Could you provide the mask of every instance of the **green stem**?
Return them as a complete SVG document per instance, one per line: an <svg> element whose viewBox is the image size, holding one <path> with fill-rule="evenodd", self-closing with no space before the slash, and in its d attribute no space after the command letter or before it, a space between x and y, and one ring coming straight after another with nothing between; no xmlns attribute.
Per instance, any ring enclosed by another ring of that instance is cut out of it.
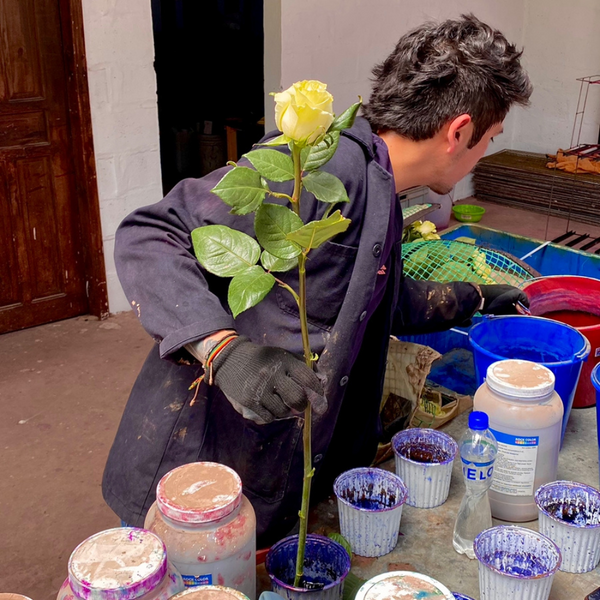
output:
<svg viewBox="0 0 600 600"><path fill-rule="evenodd" d="M301 508L299 514L300 522L294 587L300 587L302 583L308 519L311 485L313 475L312 462L312 451L311 446L312 438L311 427L312 423L311 404L305 409L303 435L304 461L304 472ZM310 346L308 331L306 293L306 254L302 253L298 258L299 280L299 297L298 301L304 356L307 366L312 369L312 354ZM302 176L300 160L300 150L295 144L292 149L292 157L294 165L294 189L292 199L292 206L297 215L300 216L300 200L302 188Z"/></svg>
<svg viewBox="0 0 600 600"><path fill-rule="evenodd" d="M298 294L297 294L293 288L281 280L276 277L275 276L275 281L277 282L279 286L285 289L290 292L290 293L294 298L299 307L300 306L300 302Z"/></svg>
<svg viewBox="0 0 600 600"><path fill-rule="evenodd" d="M270 190L269 189L268 194L274 197L287 199L288 201L293 202L293 198L290 196L284 193L272 192L274 191Z"/></svg>

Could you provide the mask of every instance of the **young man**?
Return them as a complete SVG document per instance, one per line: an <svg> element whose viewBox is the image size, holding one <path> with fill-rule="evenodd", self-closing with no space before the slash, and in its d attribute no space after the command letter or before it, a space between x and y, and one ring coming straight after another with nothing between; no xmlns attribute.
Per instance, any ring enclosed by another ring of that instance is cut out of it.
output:
<svg viewBox="0 0 600 600"><path fill-rule="evenodd" d="M493 137L501 133L503 120L512 104L527 104L532 87L520 64L521 53L498 32L469 15L437 25L427 24L402 37L393 53L376 68L372 97L353 127L343 133L338 150L325 169L342 179L351 200L342 211L352 222L349 229L312 253L307 268L311 348L320 355L315 375L296 355L303 354L296 303L277 285L262 303L233 319L226 306L227 281L205 273L193 255L190 231L206 224L224 224L253 235L253 216L231 216L226 205L210 192L228 166L198 180L184 180L158 204L137 210L123 222L117 234L116 260L123 287L142 323L156 342L135 384L107 463L103 483L105 500L125 522L141 526L161 476L180 464L200 460L221 462L237 470L257 513L259 546L265 546L289 532L297 520L302 482L301 412L310 401L315 413L313 426L314 498L330 493L333 478L345 469L371 463L379 436L379 411L389 335L436 331L467 322L476 311L512 313L516 302L527 298L513 287L418 282L403 278L401 254L402 217L395 193L417 185L426 185L439 193L446 193L477 164ZM213 364L214 385L201 385L197 401L192 406L189 385L203 372L202 365L217 342L232 334L237 336L217 356ZM321 218L324 207L308 194L301 203L304 221ZM282 277L295 287L296 273L292 271Z"/></svg>

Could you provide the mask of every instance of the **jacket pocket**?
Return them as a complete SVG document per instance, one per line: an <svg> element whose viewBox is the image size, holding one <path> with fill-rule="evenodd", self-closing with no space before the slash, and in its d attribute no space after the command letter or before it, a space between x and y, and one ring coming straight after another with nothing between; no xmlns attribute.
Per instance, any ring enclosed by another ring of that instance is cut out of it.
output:
<svg viewBox="0 0 600 600"><path fill-rule="evenodd" d="M281 501L285 494L290 470L298 444L302 434L301 420L296 418L280 420L264 425L259 425L242 417L217 388L210 388L209 393L212 397L207 430L203 443L198 451L196 460L217 462L228 466L235 470L242 479L244 489L268 503L275 503Z"/></svg>
<svg viewBox="0 0 600 600"><path fill-rule="evenodd" d="M306 266L307 282L307 316L310 323L328 331L334 325L345 297L352 274L357 254L358 248L329 241L309 253ZM294 315L298 315L298 307L290 293L277 285L277 300L280 309ZM298 270L293 270L282 274L281 278L298 293Z"/></svg>
<svg viewBox="0 0 600 600"><path fill-rule="evenodd" d="M239 474L244 483L244 488L248 490L254 495L270 503L279 502L284 497L295 452L302 433L301 420L293 418L278 421L265 425L258 425L248 420L244 430L240 461Z"/></svg>

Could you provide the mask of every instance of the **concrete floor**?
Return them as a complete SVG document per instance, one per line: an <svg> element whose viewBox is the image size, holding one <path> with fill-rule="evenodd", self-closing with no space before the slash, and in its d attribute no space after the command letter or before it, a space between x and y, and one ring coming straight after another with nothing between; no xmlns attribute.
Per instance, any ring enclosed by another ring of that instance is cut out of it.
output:
<svg viewBox="0 0 600 600"><path fill-rule="evenodd" d="M0 423L0 540L0 591L24 594L35 600L52 600L66 575L67 560L74 547L86 537L100 530L119 525L118 519L103 502L100 485L105 460L131 386L152 343L131 313L123 313L102 322L82 317L0 336L0 405L4 413ZM402 523L402 541L395 554L378 561L355 560L356 574L366 577L403 564L409 564L445 582L454 589L477 596L475 563L455 554L448 545L448 536L461 494L460 477L455 477L448 503L439 509L425 512L407 507ZM593 410L577 411L571 422L559 474L598 485L597 452L592 426ZM486 203L487 212L481 225L544 239L546 217ZM593 577L600 586L600 572L570 579L566 574L559 574L551 598L557 600L581 598L590 591ZM320 526L336 526L334 510L326 503L319 512ZM565 232L566 222L552 218L549 238ZM600 237L600 229L578 224L575 229ZM459 421L450 425L452 434L460 432L465 424ZM566 591L572 582L573 595ZM432 543L438 552L430 552Z"/></svg>
<svg viewBox="0 0 600 600"><path fill-rule="evenodd" d="M119 521L102 499L100 485L104 464L131 386L152 343L131 312L123 313L102 322L82 317L0 336L0 404L3 413L0 422L0 541L0 591L24 594L35 600L53 600L65 578L68 557L78 543L97 531L119 525Z"/></svg>

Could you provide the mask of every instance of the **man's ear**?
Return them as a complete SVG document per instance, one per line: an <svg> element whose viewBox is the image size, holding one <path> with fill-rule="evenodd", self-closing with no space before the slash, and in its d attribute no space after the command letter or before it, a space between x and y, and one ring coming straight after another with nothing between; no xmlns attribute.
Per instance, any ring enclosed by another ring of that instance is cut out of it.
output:
<svg viewBox="0 0 600 600"><path fill-rule="evenodd" d="M455 118L449 123L447 133L448 153L453 153L463 148L467 148L473 132L473 125L471 116L468 114L462 114Z"/></svg>

